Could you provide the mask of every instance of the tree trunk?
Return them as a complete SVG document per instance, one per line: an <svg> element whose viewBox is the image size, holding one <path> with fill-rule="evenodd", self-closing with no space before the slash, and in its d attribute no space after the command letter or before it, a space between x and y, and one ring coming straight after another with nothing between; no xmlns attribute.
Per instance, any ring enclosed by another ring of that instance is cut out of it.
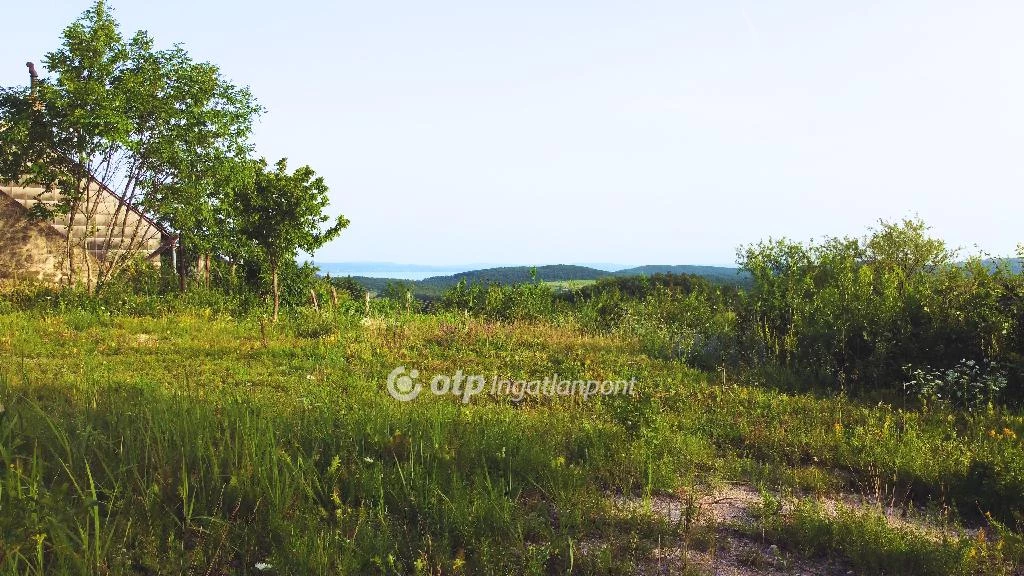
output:
<svg viewBox="0 0 1024 576"><path fill-rule="evenodd" d="M185 259L186 255L184 245L179 243L177 248L178 250L178 269L177 269L179 285L179 292L186 292L186 276L187 265Z"/></svg>
<svg viewBox="0 0 1024 576"><path fill-rule="evenodd" d="M276 324L278 317L280 298L278 278L278 270L276 265L272 267L273 295L273 320Z"/></svg>
<svg viewBox="0 0 1024 576"><path fill-rule="evenodd" d="M75 214L76 204L73 203L69 211L67 232L65 240L65 246L68 269L68 288L75 286L75 276L76 272L74 260L75 252L73 242L73 225Z"/></svg>

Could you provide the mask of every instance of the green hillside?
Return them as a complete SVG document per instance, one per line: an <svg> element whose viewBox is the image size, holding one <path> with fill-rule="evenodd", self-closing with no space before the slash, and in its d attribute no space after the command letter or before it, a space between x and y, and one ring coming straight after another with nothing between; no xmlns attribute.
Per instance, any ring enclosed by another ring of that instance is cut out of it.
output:
<svg viewBox="0 0 1024 576"><path fill-rule="evenodd" d="M416 297L429 300L439 297L446 290L464 280L469 284L476 282L488 284L494 283L507 285L531 282L535 271L537 280L548 283L590 282L609 277L651 276L657 274L669 274L698 276L717 284L743 287L750 283L750 274L735 267L691 265L644 265L611 272L585 266L559 264L535 267L523 266L496 267L431 277L417 281L400 279L357 276L351 277L367 290L377 294L385 293L389 285L403 286L411 290ZM999 262L1006 262L1015 274L1021 271L1021 258L988 259L983 262L993 269Z"/></svg>
<svg viewBox="0 0 1024 576"><path fill-rule="evenodd" d="M537 267L520 266L491 268L464 272L446 276L431 277L423 280L422 284L437 286L449 286L454 285L465 279L466 283L478 282L486 283L517 284L533 281L535 272L537 281L554 282L572 280L592 280L611 275L611 273L593 268L574 265L548 265Z"/></svg>
<svg viewBox="0 0 1024 576"><path fill-rule="evenodd" d="M638 276L650 276L656 274L684 274L702 277L714 283L739 286L747 284L748 275L735 268L712 266L680 265L648 265L611 272L585 266L559 264L535 267L523 266L498 267L470 271L444 276L436 276L417 281L400 279L357 276L351 277L367 290L376 294L384 294L391 285L393 289L410 290L416 297L429 300L437 298L450 288L464 280L468 284L476 283L509 285L527 283L536 280L548 283L592 282L602 278Z"/></svg>
<svg viewBox="0 0 1024 576"><path fill-rule="evenodd" d="M615 276L648 276L656 274L685 274L703 277L715 283L743 285L749 281L749 274L734 267L687 265L646 265L637 267L616 271Z"/></svg>

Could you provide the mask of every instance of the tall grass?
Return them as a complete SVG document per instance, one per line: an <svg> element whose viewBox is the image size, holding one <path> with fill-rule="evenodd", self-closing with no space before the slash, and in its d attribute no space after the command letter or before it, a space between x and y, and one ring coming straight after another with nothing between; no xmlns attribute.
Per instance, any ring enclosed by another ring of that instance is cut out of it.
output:
<svg viewBox="0 0 1024 576"><path fill-rule="evenodd" d="M1001 529L999 543L1020 539L1024 486L1020 448L1024 419L1018 411L996 407L969 413L864 403L847 397L788 394L690 368L674 356L659 354L633 332L599 328L572 314L493 319L456 310L424 315L376 301L367 317L361 303L319 311L296 310L277 325L266 323L259 311L240 312L218 306L164 302L157 309L85 307L9 299L0 325L0 574L182 574L263 573L300 574L615 573L626 570L620 559L639 560L659 539L678 536L648 524L620 522L609 508L612 495L674 494L680 488L725 480L765 482L787 490L879 492L950 511L950 521ZM384 390L385 375L397 365L416 366L425 374L465 371L507 377L638 378L636 395L626 398L532 398L519 402L482 395L469 404L427 394L407 404L395 401ZM854 530L816 526L810 518L797 529L778 524L778 540L852 558L891 548L938 558L967 549L955 542L914 548L885 531L858 541ZM717 321L680 296L669 296L666 312ZM987 549L993 574L1016 556L1007 547ZM618 543L593 556L581 552L580 542L612 538Z"/></svg>

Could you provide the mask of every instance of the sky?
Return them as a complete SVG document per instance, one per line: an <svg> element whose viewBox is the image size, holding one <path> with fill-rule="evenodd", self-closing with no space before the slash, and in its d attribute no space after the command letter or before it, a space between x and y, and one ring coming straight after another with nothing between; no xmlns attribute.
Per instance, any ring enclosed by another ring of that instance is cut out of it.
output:
<svg viewBox="0 0 1024 576"><path fill-rule="evenodd" d="M863 234L879 220L921 216L937 236L969 253L1012 254L1024 237L1024 35L1024 2L918 0L876 2L764 1L457 1L403 2L112 0L124 34L147 29L161 48L181 42L195 59L214 62L233 83L249 86L267 111L255 128L254 142L258 155L312 166L331 186L331 214L342 213L352 221L348 230L314 255L318 261L382 261L441 265L478 262L530 265L591 262L731 265L738 246L773 237L804 239ZM89 6L87 0L16 3L6 6L4 40L0 47L0 86L26 84L26 63L57 47L61 30Z"/></svg>

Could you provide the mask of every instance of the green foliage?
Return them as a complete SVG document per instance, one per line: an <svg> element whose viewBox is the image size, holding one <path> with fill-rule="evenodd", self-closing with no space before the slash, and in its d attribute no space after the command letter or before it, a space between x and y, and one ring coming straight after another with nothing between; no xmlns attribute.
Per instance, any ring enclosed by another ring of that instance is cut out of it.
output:
<svg viewBox="0 0 1024 576"><path fill-rule="evenodd" d="M144 209L178 233L192 249L208 252L230 246L222 208L226 203L221 192L244 175L253 120L262 111L248 90L226 82L215 65L196 62L179 46L157 51L151 38L142 30L126 40L106 3L99 0L63 33L61 47L45 56L49 76L39 78L30 89L5 88L0 96L0 178L59 189L63 200L53 207L36 206L38 218L49 218L59 214L91 222L97 217L91 196L98 180L127 202ZM109 252L93 273L84 257L79 264L76 251L70 251L69 270L74 277L76 266L85 266L98 290L130 264L131 250ZM123 233L112 236L133 238L132 223Z"/></svg>
<svg viewBox="0 0 1024 576"><path fill-rule="evenodd" d="M392 566L394 572L536 573L567 572L625 573L674 533L645 522L624 524L610 516L606 503L617 495L669 497L692 485L773 480L786 488L874 490L913 506L933 506L952 523L959 517L1000 528L999 539L968 545L955 541L924 544L859 519L796 522L784 513L766 514L762 528L784 548L839 555L861 570L907 566L995 574L1012 553L1024 519L1024 464L1019 455L1024 419L1005 407L965 413L934 405L928 411L906 410L839 397L819 398L729 382L644 353L630 331L581 330L572 307L523 323L461 313L409 314L388 299L374 299L368 319L360 301L287 310L277 326L265 321L266 308L243 310L212 306L212 290L125 299L52 290L47 297L21 286L0 300L0 406L0 573L98 571L108 573L250 572L259 561L281 572L375 573ZM531 399L518 403L483 394L468 405L426 394L411 402L395 402L383 388L386 373L397 365L417 366L425 375L466 370L526 377L556 373L566 378L637 378L636 395L595 399ZM656 289L645 300L620 302L630 314L645 306L669 308L671 323L698 321L701 305L685 301L696 296ZM580 542L606 542L618 562L580 548Z"/></svg>
<svg viewBox="0 0 1024 576"><path fill-rule="evenodd" d="M403 303L410 298L412 289L409 283L400 281L389 281L382 292L377 296L390 299L400 303Z"/></svg>
<svg viewBox="0 0 1024 576"><path fill-rule="evenodd" d="M0 178L59 189L64 197L57 206L35 215L45 219L60 214L89 221L96 216L89 213L91 186L103 181L128 203L142 209L178 236L188 255L181 254L186 270L199 256L212 257L216 285L235 293L249 291L239 283L272 288L275 316L282 296L287 304L305 303L318 287L313 268L294 266L297 249L312 251L333 238L348 224L342 216L324 231L327 185L307 166L289 174L283 159L269 172L264 162L250 161L252 121L263 111L248 90L225 81L216 65L196 61L180 46L156 50L153 39L141 31L125 39L107 4L99 0L63 33L61 47L46 56L47 75L28 88L4 88L0 96ZM165 276L143 283L130 249L109 252L94 272L88 259L79 258L69 239L69 277L85 264L88 288L117 289L115 278L127 271L133 278L124 283L146 291L166 289ZM234 273L239 263L245 267L243 273Z"/></svg>
<svg viewBox="0 0 1024 576"><path fill-rule="evenodd" d="M566 298L572 301L593 299L608 293L618 299L642 299L650 296L660 289L664 289L670 292L687 295L694 292L711 293L715 291L714 285L703 277L683 274L658 274L650 276L626 276L601 278L594 283L566 293ZM729 289L724 289L724 293L734 293Z"/></svg>
<svg viewBox="0 0 1024 576"><path fill-rule="evenodd" d="M610 274L603 271L583 266L565 265L549 265L537 267L521 266L491 268L458 273L453 275L425 279L423 284L437 284L447 288L464 281L468 284L498 284L509 285L525 283L534 283L538 281L591 280Z"/></svg>
<svg viewBox="0 0 1024 576"><path fill-rule="evenodd" d="M750 277L745 271L731 267L688 265L646 265L633 268L624 269L614 272L614 276L625 277L648 276L656 276L699 277L719 286L745 287L749 285Z"/></svg>
<svg viewBox="0 0 1024 576"><path fill-rule="evenodd" d="M323 212L329 202L327 184L308 166L302 166L289 175L285 158L275 164L273 171L268 171L265 160L259 163L259 169L251 185L242 186L235 194L232 214L240 235L251 242L260 257L275 267L286 259L293 259L300 248L310 253L338 235L349 222L340 215L331 227L323 231L320 227L330 219Z"/></svg>
<svg viewBox="0 0 1024 576"><path fill-rule="evenodd" d="M874 511L860 512L841 507L832 516L813 504L800 504L787 519L776 515L769 523L766 530L767 537L783 546L800 548L804 553L828 555L838 554L847 559L859 573L877 575L891 574L942 575L1011 574L1010 569L1001 555L999 543L987 541L983 530L977 538L962 538L949 542L937 541L930 537L910 530L893 528L882 514Z"/></svg>
<svg viewBox="0 0 1024 576"><path fill-rule="evenodd" d="M114 281L101 293L91 293L80 286L75 287L39 285L21 285L5 291L0 299L0 305L12 311L24 311L42 314L71 315L84 321L90 325L120 314L144 317L160 317L186 311L237 316L244 316L263 309L263 304L256 294L246 290L231 292L222 289L197 287L184 293L178 293L174 278L156 273L147 267L141 275L125 274Z"/></svg>
<svg viewBox="0 0 1024 576"><path fill-rule="evenodd" d="M350 276L342 277L333 277L327 276L325 279L341 293L345 294L350 299L356 301L362 300L365 296L366 290L357 280Z"/></svg>
<svg viewBox="0 0 1024 576"><path fill-rule="evenodd" d="M830 239L824 243L804 245L783 240L746 247L740 254L741 265L752 274L753 284L742 307L740 320L747 340L743 346L750 364L776 363L813 380L834 382L848 390L893 389L902 381L904 365L947 368L960 359L1010 364L1014 374L1021 350L1019 336L1022 277L1003 267L992 268L975 259L959 265L941 241L926 236L924 224L913 219L897 224L885 223L866 240Z"/></svg>
<svg viewBox="0 0 1024 576"><path fill-rule="evenodd" d="M903 385L908 392L916 395L925 403L944 405L951 408L972 411L997 404L1006 385L1006 375L995 366L976 363L972 360L963 360L951 368L943 370L906 367L911 379Z"/></svg>
<svg viewBox="0 0 1024 576"><path fill-rule="evenodd" d="M858 395L900 402L907 366L946 373L958 360L1000 365L1000 376L967 382L961 389L977 389L979 401L960 396L954 403L963 408L991 402L1015 403L1024 400L1024 278L1006 265L975 259L957 263L941 241L928 237L923 222L910 220L895 224L884 223L866 239L833 239L806 245L784 240L766 242L741 250L740 259L751 280L749 290L714 284L699 276L671 275L603 278L582 287L557 291L535 284L503 285L461 282L444 293L436 308L443 311L456 310L495 320L553 319L596 333L614 334L631 340L651 358L680 361L705 370L724 370L753 377L768 376L772 385L795 389L839 390ZM923 385L925 397L939 391L939 386ZM921 373L918 384L936 379ZM914 396L923 389L914 384Z"/></svg>
<svg viewBox="0 0 1024 576"><path fill-rule="evenodd" d="M464 280L444 294L438 306L441 311L461 311L497 320L533 320L553 316L558 305L553 291L549 286L541 282L526 284L505 285L476 283L469 285Z"/></svg>
<svg viewBox="0 0 1024 576"><path fill-rule="evenodd" d="M518 266L475 270L444 276L438 276L416 281L406 281L417 298L430 302L440 299L444 292L453 288L463 281L467 284L498 284L507 285L532 283L538 280L562 288L568 295L580 288L586 293L593 282L601 281L614 286L620 280L625 284L635 284L646 278L651 278L654 286L662 283L658 279L672 279L685 284L699 279L721 287L728 293L735 293L736 289L749 283L748 275L734 268L695 266L648 266L611 272L581 266L565 265L549 265L537 267ZM382 294L388 283L398 280L392 278L354 277L367 290Z"/></svg>
<svg viewBox="0 0 1024 576"><path fill-rule="evenodd" d="M310 305L310 290L318 295L318 300L323 300L327 290L327 283L319 277L317 268L309 263L299 265L292 260L285 260L278 272L278 285L281 301L285 306L296 308ZM265 286L268 293L272 290L272 281L266 268L256 265L258 278L250 284L257 286Z"/></svg>
<svg viewBox="0 0 1024 576"><path fill-rule="evenodd" d="M37 371L0 374L0 466L0 545L7 553L0 560L0 572L92 570L116 574L142 570L155 573L254 571L256 562L287 572L369 573L390 565L398 573L460 569L468 573L540 573L567 568L569 537L586 531L585 518L599 514L597 480L641 482L639 469L672 457L682 443L668 438L654 448L646 442L623 441L620 427L602 419L581 426L570 412L528 411L498 404L473 413L445 402L397 404L367 377L384 358L360 360L388 345L354 323L339 322L329 334L292 334L314 316L311 310L276 329L268 326L262 344L259 324L189 315L145 321L113 316L105 326L81 326L87 364L105 357L118 368L72 386L37 380ZM101 343L93 339L98 331L120 331L129 326L131 333ZM680 470L663 464L658 477L666 481ZM35 560L36 538L41 536L42 560ZM45 331L48 319L34 325Z"/></svg>
<svg viewBox="0 0 1024 576"><path fill-rule="evenodd" d="M308 166L300 167L292 173L288 172L286 159L280 159L273 170L268 172L265 161L261 161L253 181L239 187L233 195L231 213L237 236L250 248L245 252L255 258L258 263L265 263L271 281L274 300L274 317L276 321L280 300L279 274L283 264L294 261L299 249L311 252L337 236L349 223L341 214L327 230L320 229L330 218L323 212L329 202L327 184Z"/></svg>
<svg viewBox="0 0 1024 576"><path fill-rule="evenodd" d="M325 312L317 311L307 308L300 308L293 311L289 316L289 321L296 336L308 339L316 339L327 338L338 334L342 322L349 321L351 317L345 315L344 310L340 311L333 310Z"/></svg>

